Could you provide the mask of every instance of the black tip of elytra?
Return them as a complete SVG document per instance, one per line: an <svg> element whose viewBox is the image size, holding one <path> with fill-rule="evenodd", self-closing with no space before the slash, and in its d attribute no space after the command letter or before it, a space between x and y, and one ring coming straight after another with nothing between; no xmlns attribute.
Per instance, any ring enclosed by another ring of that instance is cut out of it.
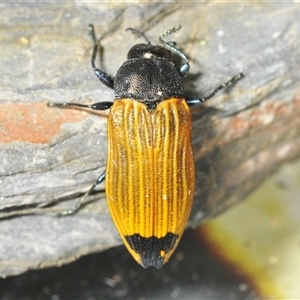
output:
<svg viewBox="0 0 300 300"><path fill-rule="evenodd" d="M136 234L129 236L124 236L128 242L130 246L136 253L140 254L141 260L141 264L144 268L148 268L150 266L154 267L158 269L161 268L164 263L165 255L173 249L175 245L178 238L178 235L171 233L167 233L164 237L158 238L154 236L147 238L142 237L140 234Z"/></svg>
<svg viewBox="0 0 300 300"><path fill-rule="evenodd" d="M155 255L154 253L145 253L145 254L141 256L141 266L145 268L148 268L149 266L154 267L158 269L160 269L163 265L164 261L164 257Z"/></svg>

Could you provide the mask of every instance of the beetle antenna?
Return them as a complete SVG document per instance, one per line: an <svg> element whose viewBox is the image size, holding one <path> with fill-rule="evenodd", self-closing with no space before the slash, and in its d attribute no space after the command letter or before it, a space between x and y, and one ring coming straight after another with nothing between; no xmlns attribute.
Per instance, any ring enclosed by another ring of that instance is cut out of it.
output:
<svg viewBox="0 0 300 300"><path fill-rule="evenodd" d="M160 38L163 38L173 33L175 33L175 32L180 30L181 29L181 25L177 26L179 27L174 27L169 29L160 35Z"/></svg>
<svg viewBox="0 0 300 300"><path fill-rule="evenodd" d="M175 47L176 43L171 42L167 42L163 39L167 36L181 29L181 25L177 26L179 27L175 27L171 28L163 33L159 36L159 43L165 48L171 52L181 57L185 62L181 67L180 66L179 72L183 78L188 72L190 67L188 58L187 57L185 54Z"/></svg>
<svg viewBox="0 0 300 300"><path fill-rule="evenodd" d="M147 37L146 38L145 34L133 28L127 28L126 31L131 31L132 33L141 37L144 38L147 43L147 44L151 45L151 43Z"/></svg>
<svg viewBox="0 0 300 300"><path fill-rule="evenodd" d="M181 29L181 25L180 24L178 28L174 27L166 31L159 36L159 43L163 45L163 47L164 47L170 51L178 55L184 60L188 63L188 59L186 56L186 55L176 48L175 47L174 43L169 43L164 40L165 37Z"/></svg>

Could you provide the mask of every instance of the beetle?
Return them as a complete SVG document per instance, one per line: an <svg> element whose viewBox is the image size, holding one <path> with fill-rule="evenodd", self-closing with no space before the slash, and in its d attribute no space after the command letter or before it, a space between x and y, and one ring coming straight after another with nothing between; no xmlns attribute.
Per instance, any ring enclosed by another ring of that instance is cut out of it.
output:
<svg viewBox="0 0 300 300"><path fill-rule="evenodd" d="M95 62L98 49L94 28L91 24L90 32L94 45L91 63L96 75L101 82L114 90L115 96L114 102L98 102L90 105L77 103L47 103L53 107L79 107L100 110L110 109L107 128L108 132L108 153L106 170L99 177L90 189L73 209L64 212L64 214L72 214L77 211L86 196L92 192L96 186L106 180L106 195L111 215L125 245L136 261L145 268L149 266L160 268L166 263L174 251L182 235L192 207L195 185L195 177L191 135L192 122L189 107L198 105L213 97L218 91L234 83L242 77L242 73L235 76L230 80L218 87L206 97L194 99L185 99L183 79L188 72L190 67L188 59L185 54L176 48L174 42L167 42L163 39L181 28L171 28L159 36L159 45L152 45L143 33L131 28L127 29L144 38L146 43L136 44L128 52L127 59L121 66L114 78L95 66ZM171 54L178 56L185 62L177 69L170 59Z"/></svg>

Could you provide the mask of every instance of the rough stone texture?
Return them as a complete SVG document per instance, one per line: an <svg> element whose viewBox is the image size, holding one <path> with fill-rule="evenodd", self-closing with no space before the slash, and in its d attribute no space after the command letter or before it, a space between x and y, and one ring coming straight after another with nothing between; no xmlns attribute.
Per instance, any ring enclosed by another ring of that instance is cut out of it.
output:
<svg viewBox="0 0 300 300"><path fill-rule="evenodd" d="M124 30L129 26L144 31L153 42L160 32L181 23L182 29L171 37L191 60L191 73L185 80L187 97L203 97L215 87L242 71L246 76L232 88L222 92L204 105L193 109L194 125L193 136L197 175L197 187L190 225L195 226L239 202L270 174L286 161L300 157L300 50L299 46L300 28L298 24L300 17L299 5L295 3L186 3L181 2L128 4L119 2L108 3L82 2L47 3L29 2L25 3L0 3L0 60L1 68L0 101L0 242L0 275L5 276L21 273L29 269L62 264L87 253L98 251L120 244L120 239L112 222L105 201L95 201L86 205L74 216L58 218L54 213L70 207L87 190L105 167L106 151L106 113L93 113L72 109L48 108L47 101L87 102L108 101L113 100L113 92L99 83L90 65L92 45L88 32L88 24L94 23L103 48L101 66L113 75L126 57L128 49L141 40ZM105 198L103 186L89 200Z"/></svg>

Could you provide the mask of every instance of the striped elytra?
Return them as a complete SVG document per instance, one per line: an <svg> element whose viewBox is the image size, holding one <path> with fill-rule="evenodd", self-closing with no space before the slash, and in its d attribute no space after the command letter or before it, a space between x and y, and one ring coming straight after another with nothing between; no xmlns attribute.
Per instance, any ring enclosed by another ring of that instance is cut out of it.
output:
<svg viewBox="0 0 300 300"><path fill-rule="evenodd" d="M106 193L111 214L121 236L126 246L135 259L143 266L153 265L159 268L168 260L175 248L184 229L190 213L193 198L195 181L194 174L194 165L191 141L191 114L184 98L170 98L159 103L154 111L149 110L146 105L137 101L130 99L115 100L108 119L108 154L106 174Z"/></svg>

